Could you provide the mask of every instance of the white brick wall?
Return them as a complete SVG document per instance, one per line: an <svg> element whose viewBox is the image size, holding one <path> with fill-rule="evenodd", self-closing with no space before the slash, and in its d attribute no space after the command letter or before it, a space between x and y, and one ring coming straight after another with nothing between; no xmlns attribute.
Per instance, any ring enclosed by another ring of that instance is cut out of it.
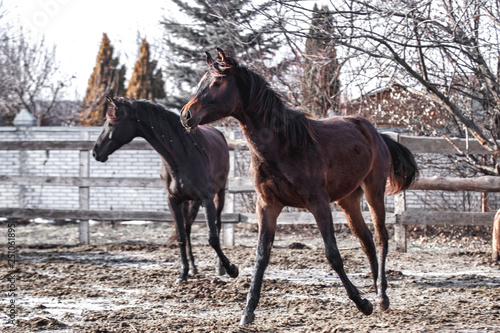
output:
<svg viewBox="0 0 500 333"><path fill-rule="evenodd" d="M152 178L159 177L161 166L161 160L158 154L154 150L148 151L122 150L118 150L111 155L105 163L98 162L93 159L90 162L90 170L91 176L98 177L150 177Z"/></svg>
<svg viewBox="0 0 500 333"><path fill-rule="evenodd" d="M0 173L4 175L15 175L19 174L19 152L17 151L10 151L0 150Z"/></svg>
<svg viewBox="0 0 500 333"><path fill-rule="evenodd" d="M0 205L7 208L14 208L19 207L20 199L19 187L7 185L8 186L0 186Z"/></svg>
<svg viewBox="0 0 500 333"><path fill-rule="evenodd" d="M65 187L43 186L26 186L23 192L24 202L25 207L36 208L66 209L78 209L79 203L79 196L78 187Z"/></svg>
<svg viewBox="0 0 500 333"><path fill-rule="evenodd" d="M0 175L58 176L73 177L79 176L79 151L27 151L23 152L0 150ZM79 209L79 187L71 186L66 187L56 186L0 186L0 206L12 208L22 205L27 208ZM89 209L104 210L110 209L119 210L148 210L157 211L168 210L164 189L124 188L91 188ZM161 166L161 160L159 156L154 150L146 151L119 150L112 154L107 162L103 163L90 159L90 177L145 177L158 178ZM101 127L91 128L43 127L21 130L11 127L0 127L0 141L32 140L37 141L76 141L81 139L81 130L88 131L91 140L95 140L101 131Z"/></svg>
<svg viewBox="0 0 500 333"><path fill-rule="evenodd" d="M119 188L119 194L115 188L106 188L96 187L90 189L90 209L99 210L127 210L150 211L163 211L168 210L165 191L162 189L127 188Z"/></svg>

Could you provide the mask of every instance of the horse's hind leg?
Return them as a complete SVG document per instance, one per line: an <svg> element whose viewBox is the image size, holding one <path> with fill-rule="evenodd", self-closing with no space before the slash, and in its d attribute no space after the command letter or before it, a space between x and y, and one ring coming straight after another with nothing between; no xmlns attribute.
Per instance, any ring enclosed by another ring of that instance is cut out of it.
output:
<svg viewBox="0 0 500 333"><path fill-rule="evenodd" d="M214 199L214 203L216 208L216 223L217 233L220 240L220 236L222 225L221 217L225 202L225 186L223 186L219 192L216 195ZM226 271L221 262L219 257L217 257L217 267L219 275L223 275L227 272Z"/></svg>
<svg viewBox="0 0 500 333"><path fill-rule="evenodd" d="M192 226L197 216L199 209L200 203L195 200L185 201L183 204L183 211L185 228L189 258L191 264L192 274L199 274L196 266L194 257L192 249L191 234Z"/></svg>
<svg viewBox="0 0 500 333"><path fill-rule="evenodd" d="M324 241L325 247L325 254L332 268L334 269L341 280L346 290L349 297L356 305L358 309L366 315L370 315L373 310L372 304L366 299L361 297L358 290L351 282L345 273L342 260L335 239L332 215L326 195L323 198L319 197L314 200L311 200L310 209L314 216Z"/></svg>
<svg viewBox="0 0 500 333"><path fill-rule="evenodd" d="M182 209L181 202L171 197L168 197L168 201L169 207L173 215L174 220L176 225L177 236L177 240L181 256L182 265L182 269L181 274L179 278L180 281L186 281L189 270L189 265L186 252L186 234L184 224L183 214Z"/></svg>
<svg viewBox="0 0 500 333"><path fill-rule="evenodd" d="M217 231L220 236L221 227L222 225L221 218L222 212L224 208L225 200L225 187L223 187L216 195L214 199L214 202L216 210L216 221Z"/></svg>
<svg viewBox="0 0 500 333"><path fill-rule="evenodd" d="M370 208L370 212L372 217L375 233L375 243L377 247L377 253L379 266L378 270L377 293L380 305L383 310L387 310L390 304L388 296L386 294L387 286L387 282L385 274L385 266L388 249L388 234L385 223L386 216L384 200L385 182L385 178L384 181L369 183L365 182L365 192L366 200Z"/></svg>
<svg viewBox="0 0 500 333"><path fill-rule="evenodd" d="M218 256L223 266L226 270L229 276L234 278L238 276L239 272L238 267L230 263L228 259L224 254L221 249L219 236L217 231L216 220L216 209L214 203L212 199L208 199L203 203L205 210L205 214L209 231L209 242L210 246L214 249Z"/></svg>
<svg viewBox="0 0 500 333"><path fill-rule="evenodd" d="M361 188L358 188L357 190L347 197L340 200L337 203L342 209L345 214L349 226L354 235L359 239L361 246L369 261L372 273L375 290L377 290L378 269L378 265L375 245L373 239L372 233L367 226L362 215L361 206L361 199L363 192Z"/></svg>

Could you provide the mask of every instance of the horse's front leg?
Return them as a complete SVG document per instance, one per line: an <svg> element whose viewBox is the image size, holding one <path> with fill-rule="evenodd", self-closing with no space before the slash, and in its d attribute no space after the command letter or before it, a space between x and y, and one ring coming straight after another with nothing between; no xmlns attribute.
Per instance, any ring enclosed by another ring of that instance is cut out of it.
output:
<svg viewBox="0 0 500 333"><path fill-rule="evenodd" d="M229 276L234 278L239 275L239 271L238 267L230 263L229 259L223 253L220 245L220 241L216 224L216 211L214 203L212 199L207 199L203 204L205 209L205 213L207 224L209 231L209 242L210 246L214 249L218 256L223 266L226 270Z"/></svg>
<svg viewBox="0 0 500 333"><path fill-rule="evenodd" d="M186 235L181 204L178 200L169 196L168 198L168 202L171 213L172 211L173 218L175 222L177 235L177 240L181 256L182 266L182 270L178 281L186 281L188 275L189 269L189 265L187 257L186 248Z"/></svg>
<svg viewBox="0 0 500 333"><path fill-rule="evenodd" d="M247 297L247 302L239 325L244 325L253 322L255 316L254 312L259 302L263 279L264 273L268 265L275 234L276 230L276 221L283 207L280 203L270 205L266 203L259 197L256 208L259 228L258 241L256 252L255 264L253 276L250 288Z"/></svg>

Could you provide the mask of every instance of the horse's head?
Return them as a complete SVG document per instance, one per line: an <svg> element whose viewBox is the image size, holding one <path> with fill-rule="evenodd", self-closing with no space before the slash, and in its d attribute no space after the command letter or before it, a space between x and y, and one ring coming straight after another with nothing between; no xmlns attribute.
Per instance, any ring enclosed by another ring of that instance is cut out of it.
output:
<svg viewBox="0 0 500 333"><path fill-rule="evenodd" d="M209 67L208 71L199 82L197 91L194 97L182 108L181 115L181 121L184 127L191 129L195 129L198 125L209 123L228 116L234 115L237 110L241 108L241 101L240 94L235 77L235 71L238 65L233 59L227 57L221 49L217 47L217 60L213 59L210 53L206 52L206 60Z"/></svg>
<svg viewBox="0 0 500 333"><path fill-rule="evenodd" d="M109 104L106 115L106 120L101 133L95 143L93 150L93 155L96 160L102 162L107 161L109 155L131 141L136 136L137 122L133 121L129 118L129 106L123 99L113 99L109 97L106 97Z"/></svg>

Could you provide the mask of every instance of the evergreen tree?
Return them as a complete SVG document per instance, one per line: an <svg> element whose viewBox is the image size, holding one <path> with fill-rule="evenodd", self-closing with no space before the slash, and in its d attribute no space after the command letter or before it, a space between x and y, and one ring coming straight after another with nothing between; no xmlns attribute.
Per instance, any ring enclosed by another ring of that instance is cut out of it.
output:
<svg viewBox="0 0 500 333"><path fill-rule="evenodd" d="M161 69L155 71L157 65L157 61L150 61L150 50L148 42L144 38L140 47L139 58L135 64L132 76L129 81L125 95L127 98L146 99L154 100L155 99L162 99L166 97L164 88L165 82L163 81Z"/></svg>
<svg viewBox="0 0 500 333"><path fill-rule="evenodd" d="M187 102L192 95L201 77L207 68L203 60L204 51L215 52L215 47L221 47L241 62L252 66L260 72L265 73L263 63L267 60L275 58L277 51L280 47L280 40L273 31L278 30L273 27L278 23L266 23L270 20L262 20L262 15L270 10L274 2L270 2L259 5L254 5L251 0L232 0L218 1L194 0L194 6L192 1L172 0L184 16L181 24L174 17L165 17L162 23L166 33L165 43L168 54L166 55L167 65L165 69L166 76L173 81L174 94L170 94L168 103L170 107L180 108Z"/></svg>
<svg viewBox="0 0 500 333"><path fill-rule="evenodd" d="M103 124L105 120L106 108L106 102L105 98L107 95L116 96L123 96L125 92L124 86L126 66L119 67L119 61L117 57L113 59L113 48L107 35L104 32L99 52L97 56L96 65L89 79L85 97L82 104L82 111L80 115L80 123L84 126L99 126Z"/></svg>
<svg viewBox="0 0 500 333"><path fill-rule="evenodd" d="M315 3L313 10L313 15L310 30L306 41L302 80L301 81L301 102L303 110L307 112L312 113L321 118L328 116L329 111L334 112L339 109L339 97L340 89L339 72L340 70L336 54L335 45L330 37L334 34L333 20L327 6L323 6L320 10Z"/></svg>

